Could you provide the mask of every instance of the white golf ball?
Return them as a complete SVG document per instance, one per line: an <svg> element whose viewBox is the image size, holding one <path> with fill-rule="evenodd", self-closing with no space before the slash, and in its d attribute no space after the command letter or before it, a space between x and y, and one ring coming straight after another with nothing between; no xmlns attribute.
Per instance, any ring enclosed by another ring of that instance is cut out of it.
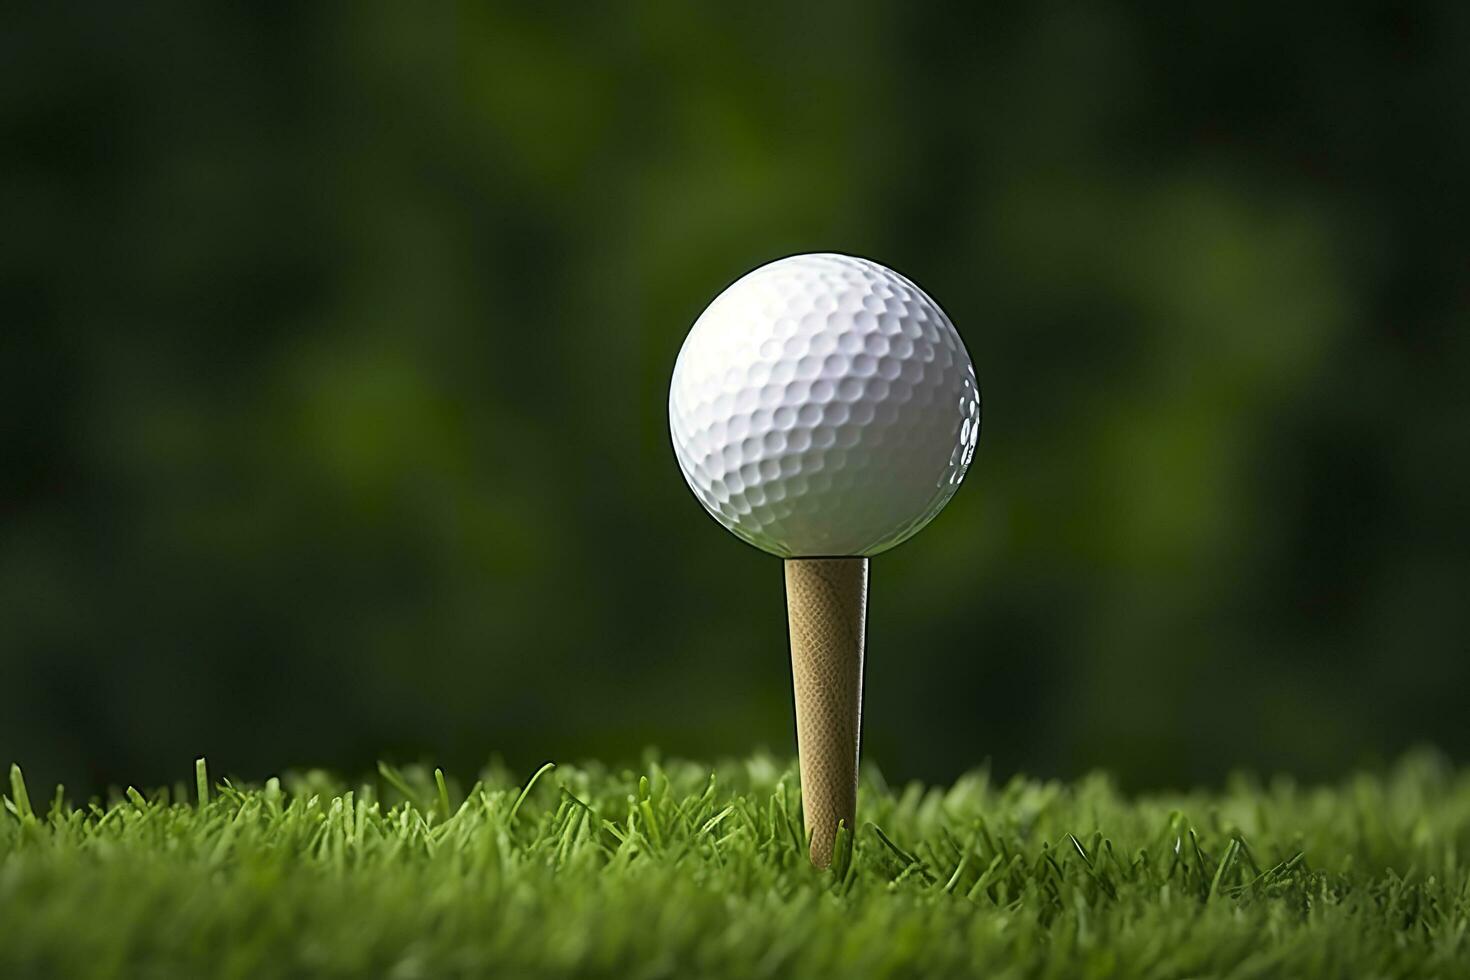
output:
<svg viewBox="0 0 1470 980"><path fill-rule="evenodd" d="M954 494L972 458L981 423L981 398L972 363L956 330L941 308L913 282L876 262L837 254L808 254L779 259L747 274L725 289L695 322L677 358L670 393L670 428L678 463L696 496L715 519L753 546L782 557L872 556L903 542L930 521Z"/></svg>

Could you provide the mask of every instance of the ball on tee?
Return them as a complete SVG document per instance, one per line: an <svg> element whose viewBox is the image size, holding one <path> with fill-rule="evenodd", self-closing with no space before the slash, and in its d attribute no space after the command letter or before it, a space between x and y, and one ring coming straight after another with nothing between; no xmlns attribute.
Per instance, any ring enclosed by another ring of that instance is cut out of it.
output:
<svg viewBox="0 0 1470 980"><path fill-rule="evenodd" d="M971 462L981 422L981 396L971 361L950 319L922 289L898 273L870 260L835 254L784 257L750 272L723 291L695 322L676 361L669 402L671 435L679 465L698 499L720 523L754 546L781 557L872 556L901 543L929 522L953 495Z"/></svg>

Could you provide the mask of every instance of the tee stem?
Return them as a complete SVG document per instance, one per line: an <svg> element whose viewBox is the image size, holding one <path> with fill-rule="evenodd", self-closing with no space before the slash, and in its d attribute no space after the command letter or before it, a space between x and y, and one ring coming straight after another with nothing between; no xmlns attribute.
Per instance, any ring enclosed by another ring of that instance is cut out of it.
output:
<svg viewBox="0 0 1470 980"><path fill-rule="evenodd" d="M811 862L822 869L830 865L839 823L854 834L868 579L868 558L802 558L785 560L785 576L804 818Z"/></svg>

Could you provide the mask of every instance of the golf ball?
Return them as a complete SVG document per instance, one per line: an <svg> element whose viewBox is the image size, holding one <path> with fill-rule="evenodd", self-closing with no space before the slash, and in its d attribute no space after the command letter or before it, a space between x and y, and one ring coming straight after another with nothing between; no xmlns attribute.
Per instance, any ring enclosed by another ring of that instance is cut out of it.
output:
<svg viewBox="0 0 1470 980"><path fill-rule="evenodd" d="M838 254L808 254L779 259L750 272L725 289L695 322L676 360L669 401L671 435L678 462L695 495L714 518L749 544L781 557L870 556L896 546L928 523L954 494L972 458L981 423L981 397L972 363L954 326L933 299L910 280L876 262Z"/></svg>

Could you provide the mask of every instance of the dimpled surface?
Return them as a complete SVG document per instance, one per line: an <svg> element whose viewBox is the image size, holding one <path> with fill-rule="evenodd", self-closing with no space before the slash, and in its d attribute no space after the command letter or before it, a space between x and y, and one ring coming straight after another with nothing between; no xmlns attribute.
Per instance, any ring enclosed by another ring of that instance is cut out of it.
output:
<svg viewBox="0 0 1470 980"><path fill-rule="evenodd" d="M679 355L670 391L670 431L680 467L699 500L720 523L754 546L783 557L870 556L897 545L928 523L956 491L973 455L981 418L980 394L970 358L948 317L918 286L892 270L869 260L834 254L785 257L748 273L719 295L694 324Z"/></svg>

